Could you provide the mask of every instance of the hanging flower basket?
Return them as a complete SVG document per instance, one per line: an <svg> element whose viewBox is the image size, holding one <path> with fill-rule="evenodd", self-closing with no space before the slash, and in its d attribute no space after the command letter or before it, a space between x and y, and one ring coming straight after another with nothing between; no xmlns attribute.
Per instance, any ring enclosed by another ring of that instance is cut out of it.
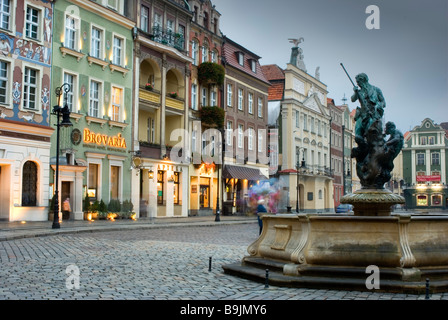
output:
<svg viewBox="0 0 448 320"><path fill-rule="evenodd" d="M200 112L201 122L205 124L211 125L215 125L219 128L223 128L224 124L225 112L222 108L214 106L209 106L207 107L201 107Z"/></svg>

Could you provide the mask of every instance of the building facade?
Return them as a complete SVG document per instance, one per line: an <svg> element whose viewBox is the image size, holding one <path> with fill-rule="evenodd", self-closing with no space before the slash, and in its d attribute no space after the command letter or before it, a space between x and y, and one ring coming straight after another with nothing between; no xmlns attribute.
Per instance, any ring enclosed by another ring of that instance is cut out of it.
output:
<svg viewBox="0 0 448 320"><path fill-rule="evenodd" d="M223 214L241 213L250 210L247 206L249 190L261 180L267 180L269 176L268 141L268 89L270 85L264 75L259 62L260 57L229 38L224 37L222 60L225 68L224 97L225 119L224 123L225 129L225 136L224 141L225 145L224 168L222 176L224 185L223 204Z"/></svg>
<svg viewBox="0 0 448 320"><path fill-rule="evenodd" d="M330 114L327 105L327 87L319 79L308 74L301 53L302 49L297 46L292 49L291 59L286 68L282 72L284 76L284 89L283 94L276 91L281 90L281 73L277 72L278 77L270 77L271 83L278 88L271 91L272 97L270 105L271 121L273 125L277 120L279 131L279 170L277 174L282 191L279 207L279 212L291 211L308 212L333 212L334 208L333 195L333 178L330 166L331 155L330 142ZM278 100L282 95L281 102Z"/></svg>
<svg viewBox="0 0 448 320"><path fill-rule="evenodd" d="M83 212L83 202L87 197L89 202L102 201L107 205L113 200L123 201L132 200L132 175L131 166L132 134L133 44L132 31L135 24L124 16L124 0L113 1L62 0L55 2L54 23L53 44L53 59L51 105L69 106L73 127L61 128L59 187L60 203L69 197L72 210L71 219L81 220L85 218ZM56 153L56 133L52 138L52 176L49 183L53 183L54 166ZM55 93L55 89L67 83L70 90L58 98ZM56 124L56 116L51 119L52 125Z"/></svg>
<svg viewBox="0 0 448 320"><path fill-rule="evenodd" d="M330 111L331 123L330 139L331 151L331 156L330 169L332 170L334 179L333 183L334 191L334 207L339 206L341 197L344 195L344 149L343 142L344 144L343 114L343 110L337 106L335 104L334 100L327 98L327 105Z"/></svg>
<svg viewBox="0 0 448 320"><path fill-rule="evenodd" d="M448 198L447 175L448 164L446 156L448 145L447 130L441 125L437 124L432 120L427 118L422 121L421 125L414 127L407 136L402 151L403 156L404 194L407 209L428 210L444 210L448 208Z"/></svg>
<svg viewBox="0 0 448 320"><path fill-rule="evenodd" d="M189 85L190 95L188 114L189 120L189 131L191 139L191 163L189 169L189 215L212 215L216 210L218 200L222 201L222 185L219 173L222 168L222 157L209 158L207 154L214 155L218 150L218 142L222 140L222 133L212 131L217 126L201 122L201 110L208 108L223 108L223 84L216 81L212 75L204 77L206 72L218 72L223 69L221 65L222 49L222 35L219 27L220 21L220 13L216 10L211 1L192 0L188 2L193 15L190 31L189 51L192 62L190 72L191 76Z"/></svg>
<svg viewBox="0 0 448 320"><path fill-rule="evenodd" d="M351 155L351 151L353 147L354 137L354 128L351 121L350 116L351 112L347 104L344 104L338 107L343 111L342 117L343 125L342 123L343 139L342 144L343 154L342 170L343 174L343 194L349 194L354 192L353 188L352 175L353 171L352 168Z"/></svg>
<svg viewBox="0 0 448 320"><path fill-rule="evenodd" d="M189 55L190 31L193 15L187 2L179 0L174 1L162 0L150 1L141 0L129 2L129 14L136 22L137 27L134 32L135 48L134 62L136 69L134 75L134 102L133 116L134 122L133 146L137 161L134 161L133 185L140 186L135 193L139 198L139 213L141 217L180 217L188 215L189 202L188 185L189 170L188 133L189 123L188 110L191 59Z"/></svg>
<svg viewBox="0 0 448 320"><path fill-rule="evenodd" d="M50 175L50 138L54 131L50 123L51 107L50 103L53 26L53 1L30 0L30 1L6 0L1 2L0 13L0 157L0 220L13 221L42 221L48 219L48 207L51 190L48 188Z"/></svg>

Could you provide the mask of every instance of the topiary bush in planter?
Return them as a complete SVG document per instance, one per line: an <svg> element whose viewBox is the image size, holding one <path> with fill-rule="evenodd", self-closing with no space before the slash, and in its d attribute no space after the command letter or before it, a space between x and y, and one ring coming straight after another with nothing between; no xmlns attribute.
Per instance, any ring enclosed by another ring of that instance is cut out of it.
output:
<svg viewBox="0 0 448 320"><path fill-rule="evenodd" d="M219 129L224 127L224 124L225 112L223 108L212 106L214 107L201 107L200 112L201 122L205 124L211 125L215 125Z"/></svg>
<svg viewBox="0 0 448 320"><path fill-rule="evenodd" d="M224 82L225 74L225 70L223 66L216 63L210 62L204 62L199 65L198 70L198 81L202 84L207 84L221 86Z"/></svg>

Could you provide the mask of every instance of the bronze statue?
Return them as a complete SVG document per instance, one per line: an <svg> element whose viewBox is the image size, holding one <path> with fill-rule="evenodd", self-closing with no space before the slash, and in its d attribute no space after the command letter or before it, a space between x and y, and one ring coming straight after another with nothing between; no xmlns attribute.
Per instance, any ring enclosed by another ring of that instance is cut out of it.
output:
<svg viewBox="0 0 448 320"><path fill-rule="evenodd" d="M396 157L402 149L404 140L403 135L396 127L393 122L387 122L385 134L383 132L382 120L386 103L383 95L380 89L370 84L367 74L362 73L356 76L356 80L359 87L354 85L354 93L352 97L352 102L359 101L360 105L357 109L355 117L355 140L358 146L352 149L351 157L357 160L356 171L361 183L363 189L384 189L384 184L390 180L392 171L394 167L393 162ZM385 141L388 135L390 135L389 140ZM341 64L347 74L348 74L343 65Z"/></svg>

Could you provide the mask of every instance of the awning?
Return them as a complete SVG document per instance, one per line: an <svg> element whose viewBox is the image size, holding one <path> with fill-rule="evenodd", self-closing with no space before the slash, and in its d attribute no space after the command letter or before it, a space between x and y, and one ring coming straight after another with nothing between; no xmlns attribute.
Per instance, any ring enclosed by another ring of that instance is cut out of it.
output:
<svg viewBox="0 0 448 320"><path fill-rule="evenodd" d="M261 171L258 169L250 168L241 166L225 165L223 172L223 178L228 179L236 178L237 179L245 179L254 181L261 180L265 180L269 179L267 176L263 175Z"/></svg>

